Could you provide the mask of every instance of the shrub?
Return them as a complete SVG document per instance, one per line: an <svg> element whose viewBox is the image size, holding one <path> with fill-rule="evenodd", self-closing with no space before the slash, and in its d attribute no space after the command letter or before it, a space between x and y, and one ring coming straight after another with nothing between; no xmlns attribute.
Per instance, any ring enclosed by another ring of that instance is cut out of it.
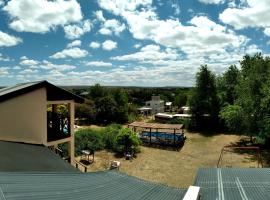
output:
<svg viewBox="0 0 270 200"><path fill-rule="evenodd" d="M103 149L104 148L104 144L102 135L102 131L88 128L86 129L82 129L78 130L75 134L75 138L76 154L77 155L81 154L81 150L83 150L85 149L94 151Z"/></svg>
<svg viewBox="0 0 270 200"><path fill-rule="evenodd" d="M121 125L117 124L114 124L107 126L104 131L103 136L103 140L104 142L105 148L110 149L114 149L115 142L116 136L117 136L119 132L122 127Z"/></svg>
<svg viewBox="0 0 270 200"><path fill-rule="evenodd" d="M114 150L120 154L129 153L138 153L139 151L139 146L141 143L140 139L137 136L133 131L128 128L122 128L116 137L115 141Z"/></svg>

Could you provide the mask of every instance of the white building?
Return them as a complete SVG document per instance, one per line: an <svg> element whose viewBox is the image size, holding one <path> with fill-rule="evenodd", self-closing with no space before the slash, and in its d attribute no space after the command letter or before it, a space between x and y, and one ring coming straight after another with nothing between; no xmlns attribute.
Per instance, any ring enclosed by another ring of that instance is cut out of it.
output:
<svg viewBox="0 0 270 200"><path fill-rule="evenodd" d="M152 113L154 114L159 113L163 113L165 108L164 101L160 99L160 96L152 96L152 99L151 100L146 102L145 106L148 107L150 107L152 109Z"/></svg>

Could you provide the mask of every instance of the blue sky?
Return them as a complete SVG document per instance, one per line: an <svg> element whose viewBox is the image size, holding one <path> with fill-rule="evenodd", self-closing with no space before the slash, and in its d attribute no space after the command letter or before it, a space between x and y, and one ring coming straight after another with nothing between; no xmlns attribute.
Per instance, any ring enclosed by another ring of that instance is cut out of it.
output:
<svg viewBox="0 0 270 200"><path fill-rule="evenodd" d="M97 83L104 85L135 86L193 86L195 82L195 75L200 65L206 64L217 74L221 74L232 64L237 64L245 54L253 54L261 51L265 56L269 56L270 36L270 5L268 0L131 0L50 0L0 0L0 85L9 85L17 83L45 79L55 84L68 85L91 85Z"/></svg>

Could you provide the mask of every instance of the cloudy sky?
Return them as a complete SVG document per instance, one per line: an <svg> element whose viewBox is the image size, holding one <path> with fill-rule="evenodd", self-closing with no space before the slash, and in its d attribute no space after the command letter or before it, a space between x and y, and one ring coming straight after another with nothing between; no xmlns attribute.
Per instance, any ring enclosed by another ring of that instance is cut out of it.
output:
<svg viewBox="0 0 270 200"><path fill-rule="evenodd" d="M10 85L15 83L45 79L55 84L68 85L87 85L97 83L104 85L147 86L194 86L194 79L200 65L207 64L215 73L220 74L231 64L237 64L243 55L261 52L266 56L270 51L270 5L269 0L49 0L0 0L0 85Z"/></svg>

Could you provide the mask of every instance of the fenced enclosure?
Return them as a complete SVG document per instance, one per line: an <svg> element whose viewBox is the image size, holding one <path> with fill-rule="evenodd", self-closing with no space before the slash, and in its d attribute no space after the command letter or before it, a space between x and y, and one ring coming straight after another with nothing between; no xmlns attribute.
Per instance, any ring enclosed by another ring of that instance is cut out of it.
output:
<svg viewBox="0 0 270 200"><path fill-rule="evenodd" d="M252 147L228 146L224 146L221 151L217 165L218 168L231 168L235 167L248 168L258 168L263 167L261 156L260 148L258 147Z"/></svg>

